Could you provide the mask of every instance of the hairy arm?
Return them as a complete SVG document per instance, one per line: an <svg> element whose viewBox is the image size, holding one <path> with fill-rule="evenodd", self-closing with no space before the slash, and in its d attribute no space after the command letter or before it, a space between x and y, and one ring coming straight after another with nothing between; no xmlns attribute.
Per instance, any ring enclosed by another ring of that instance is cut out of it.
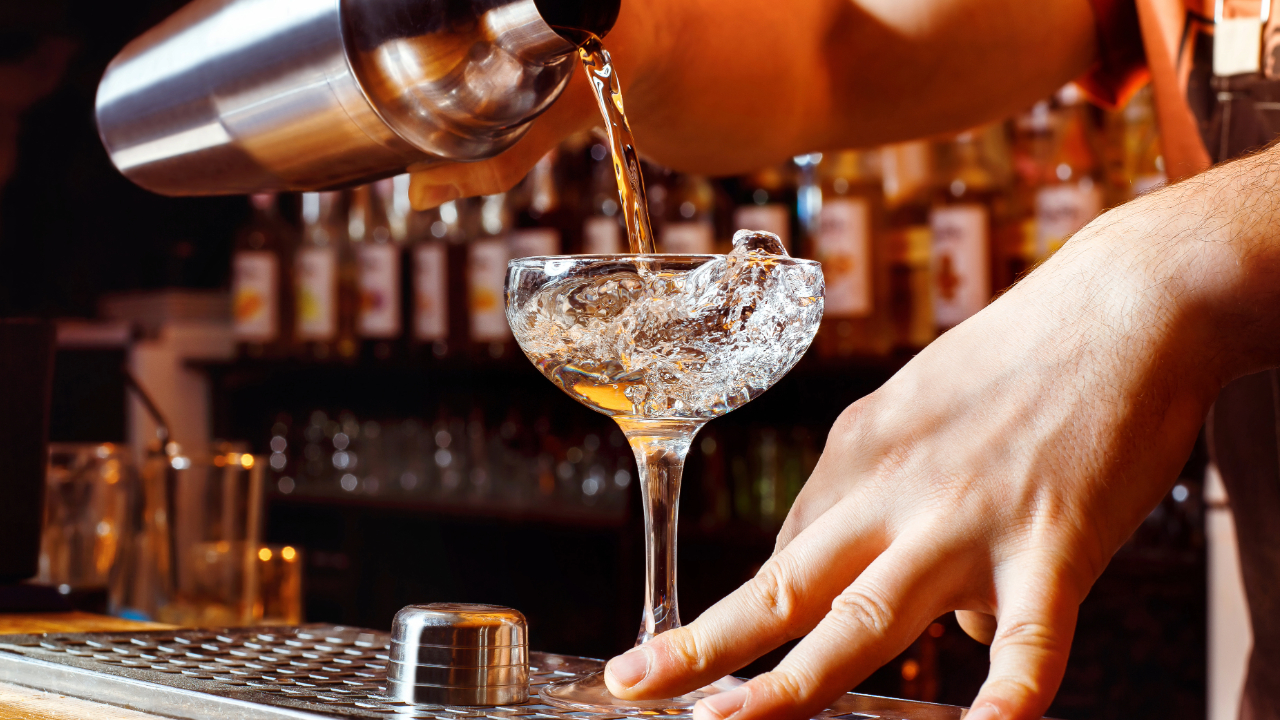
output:
<svg viewBox="0 0 1280 720"><path fill-rule="evenodd" d="M621 697L661 697L689 690L736 669L786 640L805 637L777 668L734 691L703 700L693 713L698 720L807 717L907 647L935 617L960 610L966 631L991 643L991 668L969 720L1031 720L1046 711L1063 675L1080 602L1120 546L1166 493L1185 461L1209 406L1225 382L1280 363L1280 150L1271 149L1138 199L1100 217L1074 237L1057 255L980 313L938 339L878 391L851 406L832 430L822 457L783 527L774 555L755 578L690 624L611 661L606 679Z"/></svg>
<svg viewBox="0 0 1280 720"><path fill-rule="evenodd" d="M628 116L642 153L677 170L716 175L747 171L806 152L870 145L967 127L1014 112L1048 94L1086 69L1095 53L1095 24L1088 0L662 0L626 0L616 27L605 40L623 84ZM424 208L455 197L496 192L512 187L542 155L570 134L601 123L587 84L579 71L564 94L516 146L489 162L428 166L413 173L414 204Z"/></svg>

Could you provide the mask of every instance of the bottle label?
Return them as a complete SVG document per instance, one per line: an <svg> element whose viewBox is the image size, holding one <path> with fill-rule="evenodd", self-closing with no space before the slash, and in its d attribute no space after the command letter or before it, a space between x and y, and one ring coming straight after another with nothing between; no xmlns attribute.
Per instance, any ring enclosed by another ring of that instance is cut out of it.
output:
<svg viewBox="0 0 1280 720"><path fill-rule="evenodd" d="M472 242L469 248L468 263L470 333L472 341L479 342L503 341L510 337L511 333L505 314L505 286L508 258L508 247L506 241L501 239L485 239Z"/></svg>
<svg viewBox="0 0 1280 720"><path fill-rule="evenodd" d="M663 252L677 254L709 254L713 252L714 246L714 229L710 223L702 222L674 222L663 225L662 240Z"/></svg>
<svg viewBox="0 0 1280 720"><path fill-rule="evenodd" d="M825 199L820 212L816 246L817 259L821 262L826 288L824 315L828 317L853 318L870 316L873 310L871 217L868 201L861 199Z"/></svg>
<svg viewBox="0 0 1280 720"><path fill-rule="evenodd" d="M414 339L429 342L446 339L448 334L447 258L445 245L441 242L425 242L416 245L413 252L414 264Z"/></svg>
<svg viewBox="0 0 1280 720"><path fill-rule="evenodd" d="M540 256L552 256L560 254L560 235L558 231L552 228L530 228L510 231L508 242L511 259Z"/></svg>
<svg viewBox="0 0 1280 720"><path fill-rule="evenodd" d="M790 227L790 214L788 208L781 204L770 204L766 205L745 205L738 207L735 211L734 221L735 229L744 229L769 232L778 235L784 247L790 252L791 248Z"/></svg>
<svg viewBox="0 0 1280 720"><path fill-rule="evenodd" d="M986 206L975 204L959 204L935 208L931 215L933 238L932 270L935 301L935 319L939 326L948 327L956 325L982 309L990 298L989 241L989 218Z"/></svg>
<svg viewBox="0 0 1280 720"><path fill-rule="evenodd" d="M1037 232L1036 248L1037 260L1045 259L1061 248L1067 239L1094 218L1101 209L1101 197L1099 189L1091 180L1082 182L1047 186L1037 191L1035 200Z"/></svg>
<svg viewBox="0 0 1280 720"><path fill-rule="evenodd" d="M932 240L932 231L928 225L912 225L895 228L888 233L888 247L890 254L890 262L895 265L913 267L927 267L930 259Z"/></svg>
<svg viewBox="0 0 1280 720"><path fill-rule="evenodd" d="M329 341L335 338L337 333L336 294L336 251L331 248L300 248L295 255L295 266L296 334L298 339L306 341Z"/></svg>
<svg viewBox="0 0 1280 720"><path fill-rule="evenodd" d="M605 216L592 216L585 220L583 229L584 253L589 254L616 254L625 252L622 242L620 221L615 217Z"/></svg>
<svg viewBox="0 0 1280 720"><path fill-rule="evenodd" d="M235 254L233 262L233 304L234 334L238 340L253 342L272 342L278 337L278 258L274 253L267 251L242 251Z"/></svg>
<svg viewBox="0 0 1280 720"><path fill-rule="evenodd" d="M357 331L360 336L371 338L395 338L401 333L400 290L400 255L398 246L391 244L362 244L358 249L357 257L358 267L358 284L360 301L357 319Z"/></svg>

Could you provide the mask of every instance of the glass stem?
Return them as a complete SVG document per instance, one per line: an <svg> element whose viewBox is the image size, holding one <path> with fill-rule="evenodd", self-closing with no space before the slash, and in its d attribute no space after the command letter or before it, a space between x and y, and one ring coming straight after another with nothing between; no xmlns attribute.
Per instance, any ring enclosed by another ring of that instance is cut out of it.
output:
<svg viewBox="0 0 1280 720"><path fill-rule="evenodd" d="M705 421L673 420L640 420L615 418L625 433L636 457L644 511L646 567L645 604L637 645L647 642L660 633L680 626L676 586L676 538L679 491L685 459L693 439Z"/></svg>

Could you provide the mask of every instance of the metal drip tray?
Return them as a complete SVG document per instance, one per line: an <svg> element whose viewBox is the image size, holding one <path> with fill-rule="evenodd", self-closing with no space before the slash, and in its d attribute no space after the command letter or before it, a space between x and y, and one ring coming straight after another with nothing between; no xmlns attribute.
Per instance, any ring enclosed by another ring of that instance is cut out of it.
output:
<svg viewBox="0 0 1280 720"><path fill-rule="evenodd" d="M457 720L461 718L621 718L626 716L564 711L541 703L536 694L542 686L565 677L601 669L602 661L546 653L530 652L530 702L520 705L487 708L408 704L385 695L389 637L386 633L332 625L306 625L288 627L122 633L61 633L0 636L0 681L184 720L260 720L341 718ZM887 720L960 720L961 708L847 694L820 717L841 719L880 718ZM687 713L669 717L689 718Z"/></svg>

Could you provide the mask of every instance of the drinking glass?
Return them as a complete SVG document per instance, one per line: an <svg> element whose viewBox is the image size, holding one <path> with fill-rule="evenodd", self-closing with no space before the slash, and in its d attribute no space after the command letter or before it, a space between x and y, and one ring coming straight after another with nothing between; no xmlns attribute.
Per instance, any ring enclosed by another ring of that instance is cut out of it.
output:
<svg viewBox="0 0 1280 720"><path fill-rule="evenodd" d="M258 579L258 601L254 612L256 623L263 625L296 625L303 622L302 579L302 552L292 546L282 545L262 545L257 552L256 574Z"/></svg>
<svg viewBox="0 0 1280 720"><path fill-rule="evenodd" d="M646 538L645 604L637 645L680 625L676 592L676 529L679 488L685 457L695 435L707 421L733 410L761 394L794 366L812 342L822 316L824 283L818 262L789 258L774 235L740 232L729 255L599 255L533 257L511 261L507 281L507 317L521 349L546 377L579 402L615 419L627 438L638 462ZM546 702L578 711L676 713L704 697L737 684L729 677L688 695L664 700L626 701L612 696L599 672L551 684L540 693Z"/></svg>
<svg viewBox="0 0 1280 720"><path fill-rule="evenodd" d="M44 525L42 536L38 580L43 583L59 586L62 592L106 589L115 558L125 516L133 471L124 448L110 443L52 443L49 448Z"/></svg>
<svg viewBox="0 0 1280 720"><path fill-rule="evenodd" d="M175 520L172 524L174 557L173 597L157 612L157 619L166 623L188 626L239 626L255 624L262 616L259 588L259 553L261 549L262 500L265 459L229 447L209 458L196 459L175 455L170 464L177 470L173 503Z"/></svg>

